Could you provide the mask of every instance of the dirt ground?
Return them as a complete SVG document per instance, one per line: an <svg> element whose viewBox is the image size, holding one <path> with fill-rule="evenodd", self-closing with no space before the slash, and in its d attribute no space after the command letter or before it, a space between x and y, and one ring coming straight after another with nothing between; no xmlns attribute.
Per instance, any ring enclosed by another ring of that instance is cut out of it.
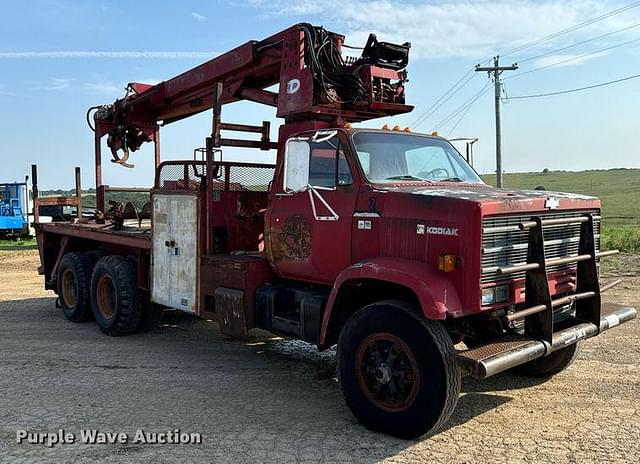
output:
<svg viewBox="0 0 640 464"><path fill-rule="evenodd" d="M161 327L154 332L115 339L102 335L94 323L74 324L66 321L37 274L37 251L0 251L0 462L230 462L236 464L255 462L445 462L449 463L526 462L581 463L640 462L640 323L636 320L587 342L575 364L546 383L506 374L483 381L465 380L457 410L443 431L433 437L415 441L405 441L370 432L354 419L343 402L335 377L334 352L319 353L311 346L258 333L248 344L223 339L215 324L176 313L166 313ZM203 435L200 445L87 445L77 443L52 447L16 443L16 431L55 432L60 428L77 434L81 429L134 433L137 429L160 433L174 428ZM616 269L605 271L604 281L616 274L625 274L626 282L606 295L609 300L640 306L639 259L631 257Z"/></svg>

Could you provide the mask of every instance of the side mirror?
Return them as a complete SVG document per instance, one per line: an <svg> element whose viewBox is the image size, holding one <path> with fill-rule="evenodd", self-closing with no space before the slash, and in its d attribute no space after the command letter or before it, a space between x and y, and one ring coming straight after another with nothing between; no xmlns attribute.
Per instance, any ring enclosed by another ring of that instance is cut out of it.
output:
<svg viewBox="0 0 640 464"><path fill-rule="evenodd" d="M307 189L309 178L310 150L310 146L307 140L293 138L286 141L284 167L284 190L287 192L301 192Z"/></svg>

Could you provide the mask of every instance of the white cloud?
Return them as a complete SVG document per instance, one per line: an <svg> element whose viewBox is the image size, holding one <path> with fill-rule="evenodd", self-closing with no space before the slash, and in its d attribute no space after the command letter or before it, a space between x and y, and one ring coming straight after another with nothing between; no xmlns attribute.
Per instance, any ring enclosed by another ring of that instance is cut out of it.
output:
<svg viewBox="0 0 640 464"><path fill-rule="evenodd" d="M33 90L48 91L53 91L66 90L71 88L73 83L74 79L66 78L60 78L50 77L46 82L37 84L33 86Z"/></svg>
<svg viewBox="0 0 640 464"><path fill-rule="evenodd" d="M203 15L196 12L192 12L191 15L194 19L198 21L202 21L206 20L206 16Z"/></svg>
<svg viewBox="0 0 640 464"><path fill-rule="evenodd" d="M556 54L543 57L535 61L533 65L534 68L550 66L558 67L573 66L581 65L596 58L608 55L608 52L605 51L597 53L591 54L587 56L582 56L585 54L578 54L574 55L566 54Z"/></svg>
<svg viewBox="0 0 640 464"><path fill-rule="evenodd" d="M28 59L51 58L57 59L80 58L99 58L122 59L194 59L211 58L217 55L217 52L172 51L49 51L45 52L35 51L22 51L20 52L0 52L0 59Z"/></svg>
<svg viewBox="0 0 640 464"><path fill-rule="evenodd" d="M556 32L615 9L617 5L610 1L582 0L468 0L464 1L446 0L431 2L404 0L356 0L339 9L335 8L335 2L324 0L299 0L292 2L281 0L247 0L250 6L260 9L268 15L286 15L324 23L330 29L347 34L347 43L357 45L365 42L369 32L377 33L380 40L395 42L411 41L413 58L437 58L460 57L477 59L486 57ZM570 36L564 36L556 41L543 42L539 48L555 48L583 34L596 35L602 31L608 31L638 22L638 11L632 10L596 23Z"/></svg>
<svg viewBox="0 0 640 464"><path fill-rule="evenodd" d="M125 91L125 87L124 85L109 81L99 81L97 82L88 82L84 83L84 89L89 92L97 93L102 94L119 96L123 95Z"/></svg>

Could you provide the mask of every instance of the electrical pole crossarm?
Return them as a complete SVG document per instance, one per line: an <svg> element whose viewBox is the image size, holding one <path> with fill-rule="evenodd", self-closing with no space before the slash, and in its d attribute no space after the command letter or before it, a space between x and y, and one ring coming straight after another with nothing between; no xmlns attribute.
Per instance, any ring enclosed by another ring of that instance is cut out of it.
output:
<svg viewBox="0 0 640 464"><path fill-rule="evenodd" d="M480 65L476 65L475 70L477 72L492 72L492 73L496 71L500 72L503 71L513 71L518 69L518 67L517 63L512 64L514 65L509 66L495 67L496 66L488 67L481 67Z"/></svg>

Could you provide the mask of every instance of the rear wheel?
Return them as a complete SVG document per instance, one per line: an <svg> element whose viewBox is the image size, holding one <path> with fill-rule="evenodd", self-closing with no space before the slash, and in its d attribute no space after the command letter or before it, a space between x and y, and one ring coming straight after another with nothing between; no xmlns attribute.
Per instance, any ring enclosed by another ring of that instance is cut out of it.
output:
<svg viewBox="0 0 640 464"><path fill-rule="evenodd" d="M93 314L100 328L104 333L114 336L132 333L137 327L141 317L142 299L138 288L136 266L134 261L121 256L112 255L101 258L95 266L92 277L91 292L91 299Z"/></svg>
<svg viewBox="0 0 640 464"><path fill-rule="evenodd" d="M416 314L404 303L395 301L386 301L367 306L356 313L343 328L338 345L338 369L342 390L347 404L355 416L370 429L398 437L410 439L435 431L445 423L455 408L460 391L461 375L455 360L455 351L449 336L439 323L425 320Z"/></svg>
<svg viewBox="0 0 640 464"><path fill-rule="evenodd" d="M511 369L511 371L519 375L543 378L552 376L562 371L570 365L578 356L580 349L580 343L576 343L560 350L556 351L545 357L539 358Z"/></svg>
<svg viewBox="0 0 640 464"><path fill-rule="evenodd" d="M73 322L81 322L90 320L92 315L91 304L91 279L93 263L89 257L84 253L69 253L64 255L59 265L57 275L57 291L64 314L67 319Z"/></svg>

